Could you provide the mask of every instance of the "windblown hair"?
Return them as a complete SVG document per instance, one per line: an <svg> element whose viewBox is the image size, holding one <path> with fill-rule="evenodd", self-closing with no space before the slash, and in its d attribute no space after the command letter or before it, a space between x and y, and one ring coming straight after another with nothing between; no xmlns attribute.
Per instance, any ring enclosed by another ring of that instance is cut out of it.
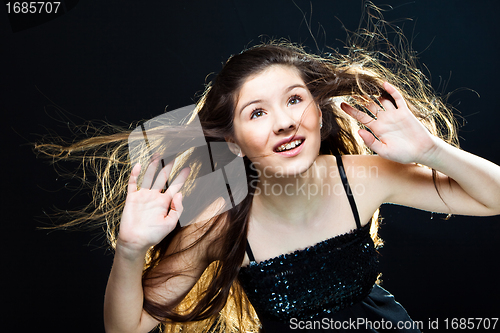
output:
<svg viewBox="0 0 500 333"><path fill-rule="evenodd" d="M386 80L399 89L415 116L435 135L454 145L458 145L452 113L445 100L436 94L423 73L417 68L415 55L408 47L401 32L394 27L398 42L390 43L386 29L392 25L384 22L376 6L367 9L368 27L349 35L344 54L339 51L320 55L308 53L303 47L284 40L274 40L251 47L230 57L213 81L208 84L193 113L198 115L207 142L223 142L233 136L233 118L239 90L248 78L263 71L270 66L279 65L297 69L322 112L322 121L320 154L371 154L356 132L361 126L339 109L339 100L347 101L363 110L365 105L380 97L393 99L381 86ZM161 261L171 259L187 251L195 251L200 241L208 237L214 245L209 247L216 250L214 260L190 292L167 304L145 297L144 307L151 315L165 323L163 330L175 332L187 327L195 331L257 331L259 322L237 279L240 266L244 259L249 215L255 188L249 185L247 197L235 207L213 218L202 226L203 234L189 245L167 254L167 250L182 229L179 225L161 242L149 250L144 268L143 283L149 286L187 273L183 271L159 272L155 270ZM54 162L70 160L80 162L84 173L93 172L96 180L93 186L93 202L63 226L93 225L102 226L112 247L116 245L120 219L125 200L128 177L132 167L129 154L129 137L131 129L116 129L115 134L97 135L71 144L57 143L40 143L35 148L39 153L52 157ZM190 177L198 177L196 165L199 160L195 149L185 155L175 168L173 177L187 164L195 171ZM244 157L248 185L256 176L250 160ZM382 245L377 235L378 211L372 218L372 237L377 245ZM160 145L162 141L152 139L151 146ZM142 158L147 165L147 155Z"/></svg>

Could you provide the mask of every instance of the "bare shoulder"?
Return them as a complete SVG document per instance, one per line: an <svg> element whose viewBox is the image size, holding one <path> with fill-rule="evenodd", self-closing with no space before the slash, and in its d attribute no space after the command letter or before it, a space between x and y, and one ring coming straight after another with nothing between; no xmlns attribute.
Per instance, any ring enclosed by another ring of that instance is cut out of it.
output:
<svg viewBox="0 0 500 333"><path fill-rule="evenodd" d="M421 167L416 164L403 164L383 158L377 155L343 155L342 159L346 172L350 172L353 177L364 178L368 177L372 180L376 180L382 178L398 176L400 174L406 173L410 170Z"/></svg>
<svg viewBox="0 0 500 333"><path fill-rule="evenodd" d="M381 177L386 177L400 171L405 167L402 164L388 160L376 155L344 155L340 157L331 155L322 155L320 160L331 169L337 169L337 158L341 158L345 173L349 180L350 181L375 181Z"/></svg>
<svg viewBox="0 0 500 333"><path fill-rule="evenodd" d="M321 155L317 162L318 166L326 168L328 179L332 188L333 199L348 205L345 190L337 190L343 188L341 176L337 162L337 158L341 158L342 165L350 188L349 192L352 193L355 200L358 213L361 221L369 221L374 213L380 206L383 202L385 195L384 190L381 185L381 174L389 174L380 170L388 168L382 160L377 156L361 155L344 155L340 157L331 155ZM320 169L320 173L324 175L323 169ZM351 214L350 209L348 209L348 214Z"/></svg>
<svg viewBox="0 0 500 333"><path fill-rule="evenodd" d="M346 172L346 174L350 181L357 183L362 183L367 185L372 184L376 186L383 192L390 192L390 189L396 184L393 182L398 182L412 174L416 170L429 170L428 168L420 166L416 164L403 164L386 159L376 155L343 155L342 159Z"/></svg>
<svg viewBox="0 0 500 333"><path fill-rule="evenodd" d="M388 203L392 203L427 210L439 212L443 211L446 207L442 205L442 201L438 194L431 169L425 166L414 163L403 164L396 162L374 155L350 155L342 157L346 168L346 173L349 179L356 187L356 184L362 184L370 196L376 196L379 204ZM438 178L440 183L444 184L448 182L448 177L440 174ZM349 174L349 166L352 172ZM365 200L371 200L365 196Z"/></svg>
<svg viewBox="0 0 500 333"><path fill-rule="evenodd" d="M415 168L421 168L414 164L402 164L388 160L376 155L344 155L341 157L345 173L359 208L360 212L364 211L368 215L373 213L379 206L387 201L398 186L407 179L408 175L412 173ZM336 163L335 156L330 156L330 163Z"/></svg>
<svg viewBox="0 0 500 333"><path fill-rule="evenodd" d="M377 155L342 155L342 159L344 166L363 167L371 168L379 167L385 169L397 167L397 165L402 165L400 164L383 158Z"/></svg>

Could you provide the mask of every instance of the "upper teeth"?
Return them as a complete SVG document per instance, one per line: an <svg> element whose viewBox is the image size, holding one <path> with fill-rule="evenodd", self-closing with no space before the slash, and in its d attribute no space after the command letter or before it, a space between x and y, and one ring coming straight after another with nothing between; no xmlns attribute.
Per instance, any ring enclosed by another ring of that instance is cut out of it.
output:
<svg viewBox="0 0 500 333"><path fill-rule="evenodd" d="M290 149L294 148L302 142L302 140L300 139L298 140L294 140L296 141L289 142L278 147L277 150L279 152Z"/></svg>

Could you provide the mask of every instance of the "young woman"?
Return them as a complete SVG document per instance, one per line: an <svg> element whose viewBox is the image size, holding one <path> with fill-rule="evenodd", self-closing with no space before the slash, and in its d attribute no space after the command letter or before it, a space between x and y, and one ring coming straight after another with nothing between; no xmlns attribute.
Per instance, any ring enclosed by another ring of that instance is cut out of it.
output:
<svg viewBox="0 0 500 333"><path fill-rule="evenodd" d="M231 58L205 94L198 114L208 137L214 139L214 132L235 146L260 176L256 188L239 207L203 226L191 226L178 230L165 247L167 251L153 250L155 264L150 264L141 286L142 263L149 249L159 243L172 232L182 211L182 196L174 191L161 192L172 168L168 164L153 183L152 175L157 163L149 167L139 190L137 181L141 168L138 164L132 169L126 201L116 245L115 262L110 276L105 303L106 326L109 331L148 331L158 324L158 319L189 320L201 319L220 310L232 284L239 281L267 331L283 331L306 320L330 317L339 322L358 317L373 321L411 322L410 318L389 294L375 284L377 278L376 253L369 231L371 218L382 203L393 203L436 212L471 215L492 215L500 213L500 167L452 146L434 135L416 117L422 117L429 125L431 115L440 111L438 106L415 99L386 81L390 79L369 68L335 66L331 60L317 58L289 45L270 44L253 48ZM214 262L220 263L212 282L192 311L185 314L175 314L174 308L193 286L207 267ZM367 127L358 131L366 146L378 155L356 155L363 150L355 139L346 113ZM370 111L364 113L344 102L338 106L332 97L352 95ZM341 169L339 177L332 177L332 170ZM181 180L186 179L189 169L179 174ZM364 173L347 170L369 170Z"/></svg>
<svg viewBox="0 0 500 333"><path fill-rule="evenodd" d="M394 67L388 70L380 58L362 48L354 48L347 57L336 54L324 58L309 54L299 47L285 42L270 42L249 49L230 58L203 96L195 109L208 142L227 142L236 156L244 157L249 194L237 206L206 221L182 227L177 223L183 211L182 193L196 173L196 150L181 161L161 167L159 159L131 165L126 153L129 132L92 140L63 149L60 156L103 144L117 144L108 157L105 171L97 177L103 192L94 218L106 217L109 238L116 251L105 297L105 324L107 332L148 332L160 323L172 331L184 326L196 330L287 332L299 329L345 329L374 330L385 322L385 328L418 331L407 313L391 295L377 284L378 271L376 246L380 244L377 234L377 212L382 203L393 203L435 212L481 216L500 214L500 167L453 146L455 135L449 111L405 57L387 57L399 60L397 75ZM112 165L121 166L116 181L112 181ZM168 179L177 179L163 192Z"/></svg>

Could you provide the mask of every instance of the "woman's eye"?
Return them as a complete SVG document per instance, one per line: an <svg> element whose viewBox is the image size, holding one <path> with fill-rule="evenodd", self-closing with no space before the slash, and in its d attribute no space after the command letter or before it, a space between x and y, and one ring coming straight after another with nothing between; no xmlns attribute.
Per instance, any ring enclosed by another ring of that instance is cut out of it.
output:
<svg viewBox="0 0 500 333"><path fill-rule="evenodd" d="M296 95L292 96L288 101L288 105L294 105L300 103L302 100L300 96Z"/></svg>
<svg viewBox="0 0 500 333"><path fill-rule="evenodd" d="M263 114L264 116L264 112L261 110L256 110L252 112L251 115L251 119L254 119L262 116Z"/></svg>

